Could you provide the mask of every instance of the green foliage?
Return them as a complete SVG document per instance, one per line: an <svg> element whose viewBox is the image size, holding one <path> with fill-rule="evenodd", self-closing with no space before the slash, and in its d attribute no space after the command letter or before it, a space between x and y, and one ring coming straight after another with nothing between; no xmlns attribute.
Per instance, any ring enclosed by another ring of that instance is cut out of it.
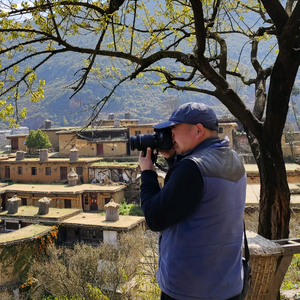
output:
<svg viewBox="0 0 300 300"><path fill-rule="evenodd" d="M130 208L129 215L134 216L144 216L143 212L140 206L134 205Z"/></svg>
<svg viewBox="0 0 300 300"><path fill-rule="evenodd" d="M287 290L286 289L300 288L300 254L298 253L293 255L292 261L285 276L284 281L281 287L281 289Z"/></svg>
<svg viewBox="0 0 300 300"><path fill-rule="evenodd" d="M121 204L119 210L119 214L122 215L142 216L143 216L143 213L141 207L135 204L127 204L127 202L125 201L122 203Z"/></svg>
<svg viewBox="0 0 300 300"><path fill-rule="evenodd" d="M282 284L281 289L284 290L288 290L298 288L300 287L300 284L298 283L296 284L292 282L286 281Z"/></svg>
<svg viewBox="0 0 300 300"><path fill-rule="evenodd" d="M89 290L90 293L89 298L91 300L109 300L101 291L99 288L95 287L92 287L88 282L87 286ZM43 297L42 300L84 300L87 298L83 297L73 296L69 296L63 295L65 296L53 296Z"/></svg>
<svg viewBox="0 0 300 300"><path fill-rule="evenodd" d="M47 149L51 147L52 145L47 134L39 129L37 131L31 130L27 137L25 142L27 147L31 149Z"/></svg>
<svg viewBox="0 0 300 300"><path fill-rule="evenodd" d="M87 284L87 285L90 290L90 296L92 300L109 300L109 298L104 295L99 288L95 287L93 287L89 284Z"/></svg>
<svg viewBox="0 0 300 300"><path fill-rule="evenodd" d="M164 167L168 167L168 165L165 158L161 155L158 155L157 159L157 163L160 165Z"/></svg>

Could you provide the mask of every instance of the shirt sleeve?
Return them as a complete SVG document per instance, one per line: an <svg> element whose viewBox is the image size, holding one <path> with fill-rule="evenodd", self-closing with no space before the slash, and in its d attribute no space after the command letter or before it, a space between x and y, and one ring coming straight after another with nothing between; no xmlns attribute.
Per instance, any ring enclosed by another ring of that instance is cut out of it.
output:
<svg viewBox="0 0 300 300"><path fill-rule="evenodd" d="M153 231L162 231L184 219L192 213L200 202L202 197L204 183L202 176L198 168L194 162L189 160L183 160L171 167L169 177L167 173L167 179L164 187L160 189L157 178L157 174L153 171L147 170L143 171L141 175L141 204L148 227Z"/></svg>

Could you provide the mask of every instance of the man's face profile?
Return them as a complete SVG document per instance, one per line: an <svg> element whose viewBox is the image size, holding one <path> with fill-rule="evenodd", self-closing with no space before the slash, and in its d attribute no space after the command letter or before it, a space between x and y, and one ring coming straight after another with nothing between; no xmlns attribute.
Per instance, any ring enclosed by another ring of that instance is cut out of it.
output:
<svg viewBox="0 0 300 300"><path fill-rule="evenodd" d="M199 143L197 139L198 131L197 125L194 125L185 123L181 123L170 127L172 132L173 149L175 150L177 154L183 154L192 149Z"/></svg>

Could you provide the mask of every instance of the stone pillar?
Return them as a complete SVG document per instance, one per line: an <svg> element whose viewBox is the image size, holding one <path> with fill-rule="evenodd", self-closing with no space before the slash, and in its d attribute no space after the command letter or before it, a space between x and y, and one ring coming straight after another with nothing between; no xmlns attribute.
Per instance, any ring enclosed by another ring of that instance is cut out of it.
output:
<svg viewBox="0 0 300 300"><path fill-rule="evenodd" d="M72 168L71 172L67 175L68 181L68 185L71 186L75 186L77 183L78 178L78 174L75 172L73 168Z"/></svg>
<svg viewBox="0 0 300 300"><path fill-rule="evenodd" d="M41 149L39 152L39 157L40 161L48 161L48 149Z"/></svg>
<svg viewBox="0 0 300 300"><path fill-rule="evenodd" d="M115 119L114 122L114 126L115 128L120 127L120 120L119 119Z"/></svg>
<svg viewBox="0 0 300 300"><path fill-rule="evenodd" d="M114 202L112 198L110 201L110 202L105 205L104 208L106 212L106 221L115 221L119 220L119 209L120 205L119 204Z"/></svg>
<svg viewBox="0 0 300 300"><path fill-rule="evenodd" d="M19 161L24 160L25 154L27 152L20 150L16 152L16 161Z"/></svg>
<svg viewBox="0 0 300 300"><path fill-rule="evenodd" d="M49 120L45 120L44 123L44 129L50 129L51 127L51 121Z"/></svg>
<svg viewBox="0 0 300 300"><path fill-rule="evenodd" d="M78 161L78 148L77 150L74 146L70 151L69 155L70 161Z"/></svg>
<svg viewBox="0 0 300 300"><path fill-rule="evenodd" d="M21 199L16 195L15 194L12 198L8 199L8 214L14 214L18 212L19 202Z"/></svg>
<svg viewBox="0 0 300 300"><path fill-rule="evenodd" d="M44 197L38 200L39 204L39 209L38 214L40 215L44 215L49 213L49 210L51 199L46 197Z"/></svg>
<svg viewBox="0 0 300 300"><path fill-rule="evenodd" d="M16 160L24 160L25 154L26 152L22 150L20 150L16 152Z"/></svg>

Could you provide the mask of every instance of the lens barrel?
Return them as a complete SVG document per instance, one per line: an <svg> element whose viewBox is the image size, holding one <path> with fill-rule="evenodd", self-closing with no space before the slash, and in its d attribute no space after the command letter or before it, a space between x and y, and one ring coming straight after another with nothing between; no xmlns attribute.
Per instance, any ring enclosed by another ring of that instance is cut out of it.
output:
<svg viewBox="0 0 300 300"><path fill-rule="evenodd" d="M158 130L156 129L154 134L139 134L136 136L130 136L130 147L132 151L136 149L140 151L144 151L145 150L149 147L153 150L153 149L162 150L168 150L172 149L173 144L172 141L172 133L170 128L165 128L167 129L162 129Z"/></svg>
<svg viewBox="0 0 300 300"><path fill-rule="evenodd" d="M136 136L130 136L130 147L132 151L136 149L140 151L146 150L149 147L153 149L155 149L157 146L157 134L140 134Z"/></svg>

